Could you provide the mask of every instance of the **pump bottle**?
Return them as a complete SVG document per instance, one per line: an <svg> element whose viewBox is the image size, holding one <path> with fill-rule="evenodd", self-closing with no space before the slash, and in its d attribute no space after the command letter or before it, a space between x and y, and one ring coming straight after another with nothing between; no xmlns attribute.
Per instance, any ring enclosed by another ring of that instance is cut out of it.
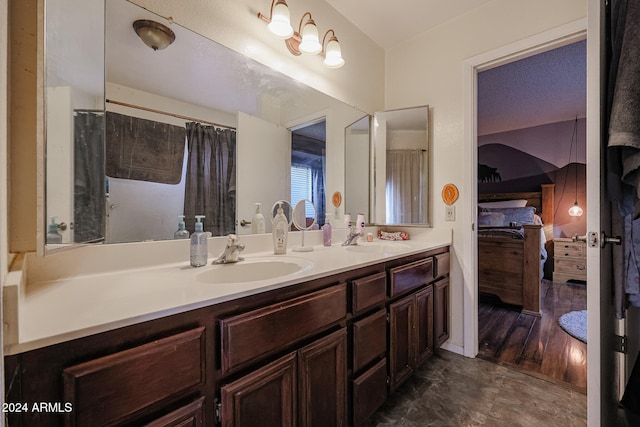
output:
<svg viewBox="0 0 640 427"><path fill-rule="evenodd" d="M189 237L189 233L187 229L186 231L184 219L185 217L184 215L180 215L178 216L179 218L178 229L174 234L174 239L188 239Z"/></svg>
<svg viewBox="0 0 640 427"><path fill-rule="evenodd" d="M190 246L190 264L194 267L200 267L206 265L208 258L207 237L203 230L203 225L201 221L205 216L201 215L196 215L195 232L191 235Z"/></svg>

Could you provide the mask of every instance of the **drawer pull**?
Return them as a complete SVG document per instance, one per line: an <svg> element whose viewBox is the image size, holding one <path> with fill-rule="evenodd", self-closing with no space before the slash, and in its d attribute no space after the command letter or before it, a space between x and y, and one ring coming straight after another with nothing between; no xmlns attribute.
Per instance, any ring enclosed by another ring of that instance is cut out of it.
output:
<svg viewBox="0 0 640 427"><path fill-rule="evenodd" d="M578 265L575 267L579 270L586 270L586 266L582 265Z"/></svg>

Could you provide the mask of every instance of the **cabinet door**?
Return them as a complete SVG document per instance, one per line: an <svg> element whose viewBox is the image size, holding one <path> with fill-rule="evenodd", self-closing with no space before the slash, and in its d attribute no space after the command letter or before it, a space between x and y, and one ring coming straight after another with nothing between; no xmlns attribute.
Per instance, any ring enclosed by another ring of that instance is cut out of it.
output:
<svg viewBox="0 0 640 427"><path fill-rule="evenodd" d="M415 294L416 311L415 314L415 335L416 367L432 356L434 347L433 303L434 302L433 287L430 285Z"/></svg>
<svg viewBox="0 0 640 427"><path fill-rule="evenodd" d="M449 326L450 324L449 315L450 293L449 278L438 281L434 285L434 290L435 294L434 303L434 344L436 350L449 338Z"/></svg>
<svg viewBox="0 0 640 427"><path fill-rule="evenodd" d="M347 337L346 328L342 328L326 337L322 338L303 348L298 351L300 425L325 427L346 425L346 359Z"/></svg>
<svg viewBox="0 0 640 427"><path fill-rule="evenodd" d="M203 397L170 413L145 425L145 427L200 427L204 426L204 402L205 398Z"/></svg>
<svg viewBox="0 0 640 427"><path fill-rule="evenodd" d="M275 426L290 427L296 425L296 352L287 355L221 388L221 405L220 409L221 425L225 427L246 427Z"/></svg>
<svg viewBox="0 0 640 427"><path fill-rule="evenodd" d="M415 343L414 334L415 296L412 294L393 303L389 306L390 328L389 336L390 340L389 356L390 370L390 389L392 392L407 378L412 374L415 363L415 352L414 347Z"/></svg>

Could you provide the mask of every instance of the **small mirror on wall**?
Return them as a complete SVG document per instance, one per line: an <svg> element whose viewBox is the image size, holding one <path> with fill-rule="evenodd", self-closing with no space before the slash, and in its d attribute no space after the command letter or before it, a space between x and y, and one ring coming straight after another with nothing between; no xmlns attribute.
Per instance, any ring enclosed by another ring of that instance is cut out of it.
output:
<svg viewBox="0 0 640 427"><path fill-rule="evenodd" d="M430 196L431 190L430 168L431 160L429 116L429 106L416 107L375 113L373 130L375 191L375 222L379 224L396 225L417 225L430 226Z"/></svg>

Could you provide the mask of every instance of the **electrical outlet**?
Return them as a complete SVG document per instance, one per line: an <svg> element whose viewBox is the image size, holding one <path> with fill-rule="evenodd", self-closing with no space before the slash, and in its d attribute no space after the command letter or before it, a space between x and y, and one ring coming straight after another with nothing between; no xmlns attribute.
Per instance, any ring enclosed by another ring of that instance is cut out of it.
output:
<svg viewBox="0 0 640 427"><path fill-rule="evenodd" d="M455 206L451 205L450 206L446 206L445 215L445 220L448 221L455 221Z"/></svg>

